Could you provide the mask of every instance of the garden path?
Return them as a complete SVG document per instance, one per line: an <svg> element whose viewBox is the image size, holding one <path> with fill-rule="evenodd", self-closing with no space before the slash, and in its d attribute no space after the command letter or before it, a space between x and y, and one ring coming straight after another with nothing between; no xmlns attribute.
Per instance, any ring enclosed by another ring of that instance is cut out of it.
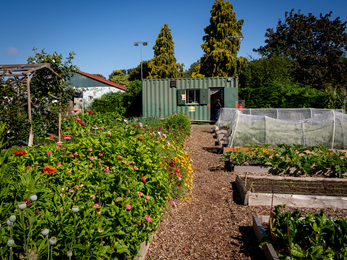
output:
<svg viewBox="0 0 347 260"><path fill-rule="evenodd" d="M177 208L172 207L158 229L149 248L146 259L170 259L174 260L181 259L245 259L260 260L265 259L263 252L259 248L252 227L252 216L257 214L262 215L269 215L269 208L261 206L255 207L243 206L235 183L236 173L224 170L224 162L218 162L221 157L220 146L216 146L216 140L210 132L212 126L206 125L192 125L191 136L186 143L186 150L193 160L194 178L193 193L191 197L181 202L176 200ZM328 216L342 217L346 218L347 210L327 209L325 211ZM312 209L300 208L301 212L320 213L320 209ZM285 211L294 211L296 208L286 208Z"/></svg>

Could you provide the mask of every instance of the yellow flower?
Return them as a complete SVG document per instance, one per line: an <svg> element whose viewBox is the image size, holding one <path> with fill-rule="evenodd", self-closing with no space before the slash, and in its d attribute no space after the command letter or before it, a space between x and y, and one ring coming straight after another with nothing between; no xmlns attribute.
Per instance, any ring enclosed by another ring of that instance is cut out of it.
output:
<svg viewBox="0 0 347 260"><path fill-rule="evenodd" d="M162 148L165 149L165 147L166 146L162 145Z"/></svg>

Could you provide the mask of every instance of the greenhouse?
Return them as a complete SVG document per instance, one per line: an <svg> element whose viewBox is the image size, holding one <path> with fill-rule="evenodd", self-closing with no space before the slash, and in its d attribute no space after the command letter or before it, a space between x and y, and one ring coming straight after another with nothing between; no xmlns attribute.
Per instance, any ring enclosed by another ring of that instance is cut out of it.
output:
<svg viewBox="0 0 347 260"><path fill-rule="evenodd" d="M345 115L344 110L316 109L307 108L305 109L223 109L220 117L216 124L221 128L228 128L227 137L228 147L244 147L255 144L260 145L268 144L275 146L280 143L292 144L296 144L308 147L318 144L322 144L329 149L345 149L347 144L347 115Z"/></svg>

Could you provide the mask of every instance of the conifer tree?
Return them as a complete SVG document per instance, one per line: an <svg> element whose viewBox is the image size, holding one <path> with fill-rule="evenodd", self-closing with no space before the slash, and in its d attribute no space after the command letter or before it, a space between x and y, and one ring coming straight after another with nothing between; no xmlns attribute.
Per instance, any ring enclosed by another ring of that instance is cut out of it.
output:
<svg viewBox="0 0 347 260"><path fill-rule="evenodd" d="M174 55L174 44L173 39L171 33L171 29L169 29L168 24L165 24L164 27L161 27L161 30L156 40L156 45L153 47L154 51L154 58L149 62L148 66L150 70L148 78L178 78L183 77L183 68L184 64L176 63L176 59Z"/></svg>
<svg viewBox="0 0 347 260"><path fill-rule="evenodd" d="M237 21L235 12L233 12L233 5L229 3L229 0L226 1L222 0L216 0L212 7L210 21L210 25L204 28L206 35L202 37L204 42L201 46L206 55L201 58L201 65L199 73L204 75L207 77L226 77L234 74L235 62L235 52L239 50L240 46L240 38L235 38L229 39L228 36L243 36L241 30L244 22L243 18ZM243 57L238 58L239 63L243 63L247 60Z"/></svg>

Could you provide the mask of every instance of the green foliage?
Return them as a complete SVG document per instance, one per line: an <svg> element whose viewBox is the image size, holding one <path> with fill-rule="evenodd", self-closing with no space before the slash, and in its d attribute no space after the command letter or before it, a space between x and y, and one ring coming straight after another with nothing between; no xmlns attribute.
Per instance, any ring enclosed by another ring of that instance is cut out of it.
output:
<svg viewBox="0 0 347 260"><path fill-rule="evenodd" d="M347 22L342 22L338 16L335 20L330 20L332 12L316 17L310 13L307 16L299 12L295 14L293 8L290 13L286 12L284 21L279 20L276 30L269 28L266 33L266 45L254 50L267 56L276 55L280 53L288 57L292 58L295 62L296 73L294 75L298 82L310 85L318 88L322 88L327 84L335 86L337 85L344 86L347 81L347 59L342 56L346 53L347 47L347 39L346 26Z"/></svg>
<svg viewBox="0 0 347 260"><path fill-rule="evenodd" d="M273 244L275 249L280 250L279 258L284 259L290 259L290 250L292 255L293 259L301 259L305 260L312 259L347 259L347 253L346 247L347 237L346 231L347 225L347 221L341 218L327 218L327 217L322 209L320 214L312 214L306 213L302 219L302 213L297 210L292 213L288 212L280 214L280 206L276 206L274 212L275 212L274 221L274 226L271 231L273 235L273 240L270 234L264 237L260 245L261 249L263 244L268 243Z"/></svg>
<svg viewBox="0 0 347 260"><path fill-rule="evenodd" d="M21 255L30 253L43 260L52 253L53 259L65 259L68 251L72 250L74 259L131 259L138 253L140 245L143 241L151 241L151 235L158 228L167 208L174 205L167 201L184 189L187 194L186 182L192 172L189 155L180 149L183 143L175 135L182 132L180 128L166 129L161 120L155 120L145 125L135 119L131 122L116 117L115 113L96 114L93 113L79 116L87 125L78 124L76 119L63 121L63 129L67 139L57 145L54 140L44 139L44 143L24 150L27 154L16 156L13 151L0 152L0 219L2 224L0 228L0 259L8 259L12 249L16 260ZM54 247L48 246L48 238L57 237L57 243ZM12 214L18 219L6 226L6 221ZM22 210L18 208L18 204L26 199L26 208ZM10 237L14 239L15 245L10 249L7 242ZM43 227L49 230L48 237L40 232ZM30 196L35 193L38 199L34 201ZM73 206L78 206L78 212L73 212Z"/></svg>
<svg viewBox="0 0 347 260"><path fill-rule="evenodd" d="M131 81L137 80L141 80L141 64L139 64L139 65L131 70L129 74L128 80ZM143 79L146 79L149 75L150 70L149 66L149 62L151 61L142 61L142 67Z"/></svg>
<svg viewBox="0 0 347 260"><path fill-rule="evenodd" d="M229 152L225 153L220 161L232 159L233 164L242 166L243 165L247 165L251 162L258 163L262 165L267 165L275 168L281 172L288 172L290 168L295 168L307 174L312 173L312 170L316 171L321 170L323 175L327 170L331 170L331 175L335 175L341 178L343 173L347 171L347 161L345 158L344 153L336 150L332 151L319 144L313 147L303 147L299 145L295 145L291 146L286 144L277 144L277 147L273 149L269 149L269 144L261 146L257 145L253 148L249 146L247 151L239 150L240 151Z"/></svg>
<svg viewBox="0 0 347 260"><path fill-rule="evenodd" d="M141 116L142 112L142 84L140 80L136 80L129 83L127 87L128 91L124 92L106 93L100 98L94 99L91 105L90 110L94 110L94 111L103 113L108 112L116 112L122 116L126 115L128 117L134 117Z"/></svg>
<svg viewBox="0 0 347 260"><path fill-rule="evenodd" d="M343 97L340 92L336 91L320 90L297 83L293 77L295 74L295 65L292 59L281 56L273 55L269 57L264 57L257 59L252 59L245 65L244 70L240 77L239 99L246 100L246 104L247 108L307 108L311 107L316 108L332 108L337 109L343 107Z"/></svg>
<svg viewBox="0 0 347 260"><path fill-rule="evenodd" d="M244 21L243 18L237 21L235 12L233 12L233 5L229 3L229 0L226 1L222 0L216 0L212 7L210 21L210 25L204 28L206 35L202 37L204 42L201 46L205 53L205 57L201 58L201 67L199 73L208 77L227 77L234 74L236 52L240 49L240 44L241 42L239 38L233 39L229 39L228 36L242 36L241 32ZM244 62L245 57L240 60Z"/></svg>
<svg viewBox="0 0 347 260"><path fill-rule="evenodd" d="M109 80L113 82L117 83L126 87L129 83L128 76L124 75L126 74L120 70L114 70L109 76Z"/></svg>
<svg viewBox="0 0 347 260"><path fill-rule="evenodd" d="M153 78L155 79L160 78L181 78L183 75L183 68L184 64L176 63L176 59L174 55L174 44L173 39L171 33L171 29L169 29L168 24L165 24L164 27L161 27L161 30L156 40L156 45L153 47L154 51L154 58L148 62L148 67L150 70L148 78L150 79Z"/></svg>
<svg viewBox="0 0 347 260"><path fill-rule="evenodd" d="M200 67L200 60L197 61L191 64L188 70L184 71L184 73L183 77L186 78L192 78L192 74L197 71L199 71Z"/></svg>

